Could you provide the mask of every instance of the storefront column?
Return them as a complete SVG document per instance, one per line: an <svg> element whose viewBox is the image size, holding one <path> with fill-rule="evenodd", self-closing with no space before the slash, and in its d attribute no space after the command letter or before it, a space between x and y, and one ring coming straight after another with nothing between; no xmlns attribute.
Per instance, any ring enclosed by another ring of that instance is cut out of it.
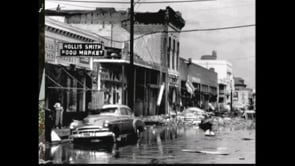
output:
<svg viewBox="0 0 295 166"><path fill-rule="evenodd" d="M85 112L86 110L86 76L84 76L83 79L83 89L82 104L82 111Z"/></svg>
<svg viewBox="0 0 295 166"><path fill-rule="evenodd" d="M72 99L72 103L75 107L75 110L78 110L80 113L79 107L78 109L78 105L77 96L78 98L77 93L77 88L76 90L77 86L77 80L75 79L73 79L72 83L72 87L75 89L73 89L71 97L74 97Z"/></svg>
<svg viewBox="0 0 295 166"><path fill-rule="evenodd" d="M134 76L134 80L130 80L130 81L134 81L133 85L134 86L130 88L133 88L133 99L131 99L132 101L130 102L133 102L133 106L135 110L136 106L135 104L137 103L135 103L136 93L136 67L134 67L134 74L133 72ZM134 110L133 110L134 112L136 111Z"/></svg>
<svg viewBox="0 0 295 166"><path fill-rule="evenodd" d="M146 112L147 108L147 104L146 103L147 99L146 95L147 91L146 93L146 86L147 88L146 84L147 86L146 79L147 81L146 76L146 68L144 71L144 81L143 84L144 88L143 92L144 90L143 99L143 115L146 116L147 114L147 110Z"/></svg>
<svg viewBox="0 0 295 166"><path fill-rule="evenodd" d="M165 73L165 79L164 77L165 85L165 109L164 113L166 114L170 114L169 110L168 109L169 102L168 101L169 86L168 81L168 73L169 72Z"/></svg>
<svg viewBox="0 0 295 166"><path fill-rule="evenodd" d="M122 71L122 82L121 86L122 88L121 101L122 103L120 104L128 104L124 101L126 101L125 98L125 89L124 88L126 83L125 78L125 66L126 65L122 64L122 69L121 67Z"/></svg>
<svg viewBox="0 0 295 166"><path fill-rule="evenodd" d="M101 76L102 68L100 63L96 63L95 65L97 65L97 87L96 87L99 92L101 89Z"/></svg>
<svg viewBox="0 0 295 166"><path fill-rule="evenodd" d="M70 90L67 90L66 93L67 94L66 99L66 103L65 104L67 109L70 110L69 106L71 105L69 105L70 101L70 92L71 94ZM67 82L66 86L69 87L71 87L71 80L68 76L67 78Z"/></svg>

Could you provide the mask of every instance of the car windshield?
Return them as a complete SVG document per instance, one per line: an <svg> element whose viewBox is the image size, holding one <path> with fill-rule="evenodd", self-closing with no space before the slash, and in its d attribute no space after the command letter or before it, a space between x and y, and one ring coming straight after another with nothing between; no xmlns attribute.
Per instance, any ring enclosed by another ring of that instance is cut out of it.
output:
<svg viewBox="0 0 295 166"><path fill-rule="evenodd" d="M89 114L92 115L102 114L109 113L115 113L115 112L117 109L117 107L112 107L108 108L105 108L97 110L91 110Z"/></svg>
<svg viewBox="0 0 295 166"><path fill-rule="evenodd" d="M115 113L115 111L119 108L115 107L110 107L112 108L104 108L100 110L100 113Z"/></svg>

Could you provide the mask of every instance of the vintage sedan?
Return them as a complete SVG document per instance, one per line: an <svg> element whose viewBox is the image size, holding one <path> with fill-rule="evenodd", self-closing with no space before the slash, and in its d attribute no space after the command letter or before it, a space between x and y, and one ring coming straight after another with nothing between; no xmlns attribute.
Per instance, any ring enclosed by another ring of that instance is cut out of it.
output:
<svg viewBox="0 0 295 166"><path fill-rule="evenodd" d="M93 113L89 115L81 122L77 121L73 122L70 126L71 130L71 137L74 143L77 142L86 141L95 142L99 142L105 139L111 140L109 142L114 142L118 141L121 137L120 136L124 135L133 134L136 136L144 130L144 123L141 119L136 118L129 107L125 105L121 105L115 104L117 105L104 105L97 113Z"/></svg>

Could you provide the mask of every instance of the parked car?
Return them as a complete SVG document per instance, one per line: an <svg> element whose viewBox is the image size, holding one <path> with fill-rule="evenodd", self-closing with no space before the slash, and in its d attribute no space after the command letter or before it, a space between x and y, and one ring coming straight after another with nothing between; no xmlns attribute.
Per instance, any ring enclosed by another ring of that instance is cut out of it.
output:
<svg viewBox="0 0 295 166"><path fill-rule="evenodd" d="M199 108L195 107L190 107L186 109L182 112L183 119L184 117L184 122L187 122L200 123L201 121L204 117L206 113L205 111Z"/></svg>
<svg viewBox="0 0 295 166"><path fill-rule="evenodd" d="M125 105L118 105L120 104L113 105L104 105L99 111L95 112L91 112L91 114L86 117L83 121L75 121L70 125L71 131L71 137L74 143L82 141L91 141L91 142L95 141L99 142L102 140L107 139L112 142L116 142L121 135L130 134L135 134L137 135L144 130L144 123L141 119L136 118L129 107Z"/></svg>

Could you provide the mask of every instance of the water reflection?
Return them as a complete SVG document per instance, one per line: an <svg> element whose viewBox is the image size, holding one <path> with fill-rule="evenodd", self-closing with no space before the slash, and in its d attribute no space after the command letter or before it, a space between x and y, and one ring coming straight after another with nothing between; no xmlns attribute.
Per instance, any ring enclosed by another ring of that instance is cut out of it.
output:
<svg viewBox="0 0 295 166"><path fill-rule="evenodd" d="M178 127L159 127L151 126L147 128L147 129L143 134L140 141L141 144L146 144L151 145L156 144L160 146L161 146L162 141L174 140L175 139L178 137L177 128Z"/></svg>
<svg viewBox="0 0 295 166"><path fill-rule="evenodd" d="M69 143L51 146L51 147L47 153L49 153L49 157L47 157L47 160L52 160L55 164L66 163L110 163L112 158L121 158L120 149L121 147L125 147L130 145L139 149L146 150L150 148L149 144L150 145L155 145L154 148L156 148L160 155L163 156L164 152L163 142L165 141L172 140L178 137L177 132L177 127L159 127L151 126L144 131L138 139L133 136L129 136L125 138L120 142L116 144L100 143L79 144L75 144ZM140 153L132 153L131 158L135 158Z"/></svg>
<svg viewBox="0 0 295 166"><path fill-rule="evenodd" d="M222 161L229 161L240 162L239 157L244 157L249 154L253 155L252 149L255 147L255 130L251 131L244 130L234 130L234 127L230 126L221 126L217 128L217 133L215 137L208 137L204 136L204 131L194 127L182 126L183 127L169 126L162 127L152 126L148 126L146 130L142 133L139 138L132 136L127 137L117 144L95 143L82 145L69 143L53 146L49 149L47 149L49 155L48 159L58 164L63 163L93 163L97 164L102 163L120 164L125 163L139 163L146 164L150 163L154 164L165 163L204 163ZM196 153L191 153L183 152L183 149L215 151L227 151L231 154L227 156L221 156ZM244 162L251 162L253 157L251 156L247 156ZM252 139L248 141L243 141L243 137Z"/></svg>
<svg viewBox="0 0 295 166"><path fill-rule="evenodd" d="M113 145L87 144L89 145L74 145L70 143L66 144L64 144L53 146L51 148L50 155L52 160L54 161L52 162L58 164L63 163L109 163L110 159L114 156L114 157L118 156L117 152L117 148Z"/></svg>

